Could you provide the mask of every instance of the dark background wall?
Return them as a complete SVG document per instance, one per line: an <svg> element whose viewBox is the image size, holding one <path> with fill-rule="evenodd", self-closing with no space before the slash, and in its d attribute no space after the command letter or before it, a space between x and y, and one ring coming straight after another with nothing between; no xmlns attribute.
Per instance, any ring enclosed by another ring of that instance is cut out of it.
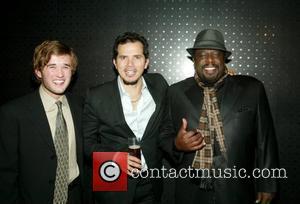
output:
<svg viewBox="0 0 300 204"><path fill-rule="evenodd" d="M25 1L18 3L10 1L7 6L1 5L1 21L0 77L1 85L0 104L33 90L31 81L32 57L34 47L45 39L58 39L73 47L79 56L79 68L78 77L72 91L83 96L88 87L110 80L115 77L111 62L111 50L113 42L116 36L125 31L136 31L146 36L150 44L150 55L151 63L149 72L157 72L163 74L170 84L176 82L193 75L193 65L187 58L186 48L192 46L195 37L199 31L205 28L216 28L224 33L228 50L233 50L232 61L227 65L239 74L254 76L263 81L269 98L279 143L281 167L286 168L288 175L288 179L281 179L280 203L295 203L300 200L299 189L299 177L300 115L299 110L300 93L299 71L300 5L299 0L254 0L250 1L230 0L123 0L108 1L92 0L86 1L80 0L74 1L47 0L43 1ZM172 202L172 195L170 191L166 194L166 201Z"/></svg>

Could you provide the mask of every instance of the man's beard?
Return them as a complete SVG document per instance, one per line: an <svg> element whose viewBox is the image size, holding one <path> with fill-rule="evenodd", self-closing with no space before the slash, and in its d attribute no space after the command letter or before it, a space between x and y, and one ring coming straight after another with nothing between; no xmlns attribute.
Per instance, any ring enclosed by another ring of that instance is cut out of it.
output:
<svg viewBox="0 0 300 204"><path fill-rule="evenodd" d="M132 82L128 81L127 81L123 79L122 79L124 84L127 85L136 85L138 83L139 79L138 79L134 81L130 81Z"/></svg>

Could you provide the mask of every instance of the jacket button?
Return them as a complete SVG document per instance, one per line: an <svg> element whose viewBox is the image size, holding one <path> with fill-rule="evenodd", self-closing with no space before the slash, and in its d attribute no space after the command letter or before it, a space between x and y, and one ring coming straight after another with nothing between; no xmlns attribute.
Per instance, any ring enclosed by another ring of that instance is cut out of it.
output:
<svg viewBox="0 0 300 204"><path fill-rule="evenodd" d="M56 158L56 155L51 155L50 159L52 160Z"/></svg>

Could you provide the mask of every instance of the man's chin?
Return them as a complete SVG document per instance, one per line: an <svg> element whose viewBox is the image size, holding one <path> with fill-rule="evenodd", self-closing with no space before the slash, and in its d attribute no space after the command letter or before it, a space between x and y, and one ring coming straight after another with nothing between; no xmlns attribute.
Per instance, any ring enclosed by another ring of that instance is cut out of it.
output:
<svg viewBox="0 0 300 204"><path fill-rule="evenodd" d="M217 77L206 77L202 79L203 83L208 85L212 85L217 82L218 78L217 80Z"/></svg>
<svg viewBox="0 0 300 204"><path fill-rule="evenodd" d="M138 79L136 80L130 81L126 81L128 80L123 79L123 83L126 85L136 85L138 83Z"/></svg>

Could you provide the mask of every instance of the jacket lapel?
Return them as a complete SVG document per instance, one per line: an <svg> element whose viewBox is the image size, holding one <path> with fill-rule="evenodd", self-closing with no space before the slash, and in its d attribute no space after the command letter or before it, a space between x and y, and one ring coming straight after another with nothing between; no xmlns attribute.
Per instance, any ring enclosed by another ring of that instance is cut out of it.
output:
<svg viewBox="0 0 300 204"><path fill-rule="evenodd" d="M111 90L112 97L110 102L111 104L111 109L109 110L116 110L112 113L114 114L116 118L119 118L119 126L123 127L124 132L125 130L125 135L128 135L128 137L134 137L134 134L126 122L123 110L122 105L120 94L118 86L117 79L115 79L112 84L112 92Z"/></svg>
<svg viewBox="0 0 300 204"><path fill-rule="evenodd" d="M222 99L219 102L221 105L220 109L223 121L223 125L224 124L231 118L230 115L234 113L235 107L234 109L236 102L237 102L240 95L241 94L239 94L242 90L240 86L233 86L233 84L231 82L231 78L232 77L228 76L224 84L224 85L218 94L219 96L219 100Z"/></svg>
<svg viewBox="0 0 300 204"><path fill-rule="evenodd" d="M190 110L186 113L183 113L186 115L186 119L188 119L188 125L189 129L192 129L198 127L199 123L200 114L202 109L203 101L203 89L202 89L194 82L185 92L186 97L187 99L184 105L184 106L188 108L185 110Z"/></svg>
<svg viewBox="0 0 300 204"><path fill-rule="evenodd" d="M161 108L162 98L160 95L160 90L157 89L157 86L156 88L147 77L144 77L148 89L156 105L155 110L151 116L145 129L144 134L142 139L143 139L149 135L150 135L149 132L150 131L154 128L152 128L155 123L156 119L158 116Z"/></svg>
<svg viewBox="0 0 300 204"><path fill-rule="evenodd" d="M34 124L34 128L42 138L45 142L49 148L49 149L55 153L55 150L53 141L50 128L46 114L38 91L37 89L33 94L32 99L29 104L28 107L28 114L31 115L31 119L33 124Z"/></svg>

